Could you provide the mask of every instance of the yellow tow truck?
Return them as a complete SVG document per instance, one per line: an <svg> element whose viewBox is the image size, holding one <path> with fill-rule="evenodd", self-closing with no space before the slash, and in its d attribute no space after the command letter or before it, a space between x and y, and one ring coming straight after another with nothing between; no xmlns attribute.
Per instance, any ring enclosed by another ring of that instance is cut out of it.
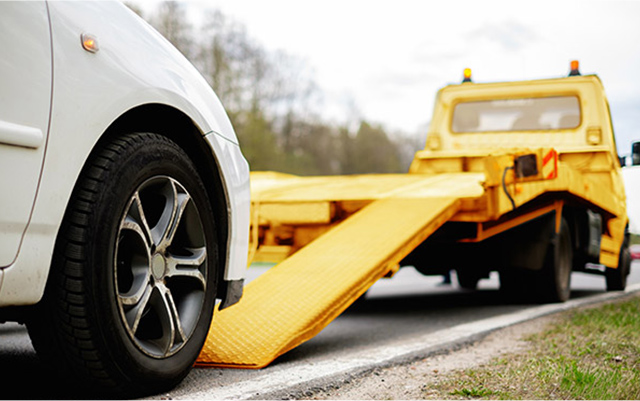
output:
<svg viewBox="0 0 640 401"><path fill-rule="evenodd" d="M316 335L380 278L393 275L401 266L412 266L425 275L439 275L455 269L461 287L472 289L493 270L499 273L501 290L508 295L525 295L542 302L561 302L569 299L571 271L584 271L605 276L607 290L624 290L631 261L628 246L628 221L625 194L608 103L600 80L596 75L582 76L573 62L570 76L564 78L502 83L473 83L467 69L463 84L447 86L439 91L424 150L418 151L407 174L302 177L272 172L252 172L252 195L251 260L279 263L247 286L242 300L237 305L217 312L204 348L197 362L199 366L258 368L266 366L278 356Z"/></svg>

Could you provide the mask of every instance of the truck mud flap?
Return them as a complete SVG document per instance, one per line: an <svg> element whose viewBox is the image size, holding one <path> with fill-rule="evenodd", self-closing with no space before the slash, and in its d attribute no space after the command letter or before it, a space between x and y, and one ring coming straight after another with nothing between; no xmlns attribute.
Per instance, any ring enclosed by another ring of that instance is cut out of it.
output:
<svg viewBox="0 0 640 401"><path fill-rule="evenodd" d="M216 312L205 344L195 366L204 367L259 368L266 366L279 356L315 336L380 278L457 212L460 203L457 197L447 198L424 198L420 199L390 198L374 201L347 219L247 285L242 300L232 307Z"/></svg>

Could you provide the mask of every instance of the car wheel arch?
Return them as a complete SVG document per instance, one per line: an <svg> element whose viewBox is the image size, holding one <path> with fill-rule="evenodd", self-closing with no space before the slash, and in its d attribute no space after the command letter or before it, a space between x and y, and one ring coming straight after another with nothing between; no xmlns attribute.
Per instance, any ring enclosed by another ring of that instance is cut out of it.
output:
<svg viewBox="0 0 640 401"><path fill-rule="evenodd" d="M204 138L204 134L188 115L173 107L161 104L145 104L131 109L119 116L104 132L94 146L94 149L99 148L102 142L108 141L130 132L147 132L159 134L167 137L179 145L193 161L205 185L217 223L218 255L220 268L217 283L220 290L224 284L224 274L228 256L229 234L230 225L228 212L229 204L222 173L215 155L209 151L210 147Z"/></svg>

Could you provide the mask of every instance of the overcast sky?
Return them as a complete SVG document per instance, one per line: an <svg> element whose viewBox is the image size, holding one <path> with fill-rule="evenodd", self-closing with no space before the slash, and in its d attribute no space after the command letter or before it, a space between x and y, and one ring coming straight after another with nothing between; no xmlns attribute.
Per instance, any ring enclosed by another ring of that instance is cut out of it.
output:
<svg viewBox="0 0 640 401"><path fill-rule="evenodd" d="M338 119L346 118L344 111L353 112L354 105L363 118L383 124L390 131L396 130L425 135L425 124L430 120L436 91L446 84L460 82L464 67L472 68L474 82L487 82L547 78L567 75L571 59L579 59L583 74L597 73L602 79L611 105L619 152L630 153L630 141L640 140L640 1L513 1L324 0L320 1L270 0L209 0L186 2L194 19L206 8L218 8L227 16L244 24L250 36L268 49L285 51L306 61L314 72L314 78L323 93L325 112Z"/></svg>

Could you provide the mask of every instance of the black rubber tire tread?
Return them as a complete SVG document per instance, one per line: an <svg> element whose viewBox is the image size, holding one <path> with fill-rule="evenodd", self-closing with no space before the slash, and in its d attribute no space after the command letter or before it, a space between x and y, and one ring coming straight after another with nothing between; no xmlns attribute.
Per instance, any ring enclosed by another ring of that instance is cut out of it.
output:
<svg viewBox="0 0 640 401"><path fill-rule="evenodd" d="M626 234L620 250L618 265L616 269L614 269L607 267L605 271L606 287L607 291L624 291L627 283L627 277L630 271L632 261L629 246L629 238Z"/></svg>
<svg viewBox="0 0 640 401"><path fill-rule="evenodd" d="M544 262L542 269L537 274L536 293L536 297L539 302L565 302L570 298L571 286L571 274L573 266L573 251L569 226L566 220L562 217L559 233L552 233L552 237L548 245Z"/></svg>
<svg viewBox="0 0 640 401"><path fill-rule="evenodd" d="M469 290L476 290L481 277L477 274L475 272L456 270L456 274L459 286L464 289Z"/></svg>
<svg viewBox="0 0 640 401"><path fill-rule="evenodd" d="M172 388L186 376L188 369L175 377L146 381L127 372L117 363L113 347L108 346L104 331L98 328L107 326L115 322L96 322L102 317L96 316L87 272L92 244L88 243L95 233L103 227L94 227L94 212L106 180L113 179L111 171L117 163L132 155L131 149L146 146L150 143L159 143L184 157L206 196L206 192L196 170L182 149L167 137L151 133L129 133L98 147L85 166L76 185L59 231L46 290L43 299L34 309L27 321L27 325L32 342L39 356L48 364L61 379L83 387L90 394L98 393L102 399L106 393L111 397L133 397L156 393ZM208 259L214 262L218 255L214 252ZM211 275L215 289L215 267ZM209 202L207 216L213 216ZM216 299L214 292L211 310Z"/></svg>

